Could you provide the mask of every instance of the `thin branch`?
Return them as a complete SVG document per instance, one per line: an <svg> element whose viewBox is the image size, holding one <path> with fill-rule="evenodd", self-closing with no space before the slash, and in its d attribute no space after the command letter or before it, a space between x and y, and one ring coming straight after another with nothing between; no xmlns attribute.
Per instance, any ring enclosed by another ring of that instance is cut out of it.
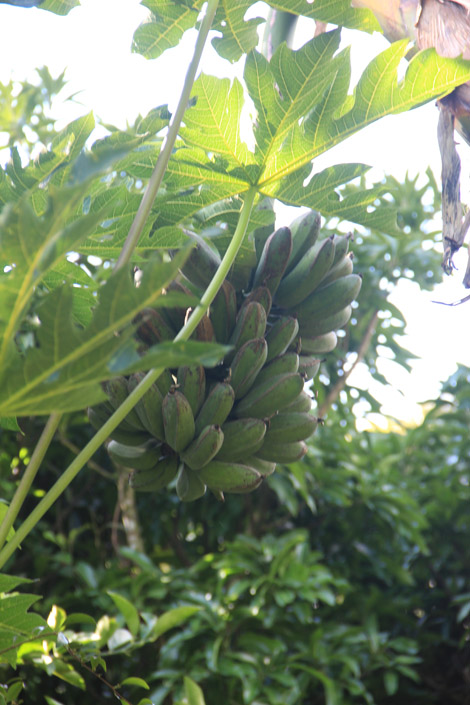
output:
<svg viewBox="0 0 470 705"><path fill-rule="evenodd" d="M62 414L52 414L48 419L21 480L16 490L13 498L2 522L0 526L0 547L3 547L9 532L15 521L37 473L48 448L62 417Z"/></svg>
<svg viewBox="0 0 470 705"><path fill-rule="evenodd" d="M379 310L377 310L373 313L357 352L357 356L351 367L340 377L336 383L330 390L322 404L318 410L318 415L320 418L324 416L339 396L340 393L344 388L349 377L357 366L364 358L370 345L377 323Z"/></svg>
<svg viewBox="0 0 470 705"><path fill-rule="evenodd" d="M115 266L115 272L128 263L139 240L168 165L181 124L183 117L187 107L198 67L207 38L218 4L218 0L209 0L204 18L200 27L193 55L187 71L183 87L176 111L170 123L167 135L137 212Z"/></svg>

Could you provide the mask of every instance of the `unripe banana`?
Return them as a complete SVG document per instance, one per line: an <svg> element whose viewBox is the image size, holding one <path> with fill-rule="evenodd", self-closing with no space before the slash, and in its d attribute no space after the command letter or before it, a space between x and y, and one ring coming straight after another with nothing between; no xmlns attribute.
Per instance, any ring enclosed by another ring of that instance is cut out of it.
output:
<svg viewBox="0 0 470 705"><path fill-rule="evenodd" d="M144 432L134 429L130 429L119 424L114 430L110 432L109 437L124 444L131 446L139 446L149 440L148 434ZM103 405L99 405L88 409L88 417L90 422L95 429L98 431L113 413Z"/></svg>
<svg viewBox="0 0 470 705"><path fill-rule="evenodd" d="M254 385L247 395L237 403L234 409L234 415L238 418L246 417L263 418L271 417L275 413L289 404L296 398L303 388L303 380L301 376L296 373L289 373L270 378L264 382Z"/></svg>
<svg viewBox="0 0 470 705"><path fill-rule="evenodd" d="M334 235L335 251L335 255L333 263L333 267L340 261L345 257L348 252L349 244L352 239L352 232L345 235Z"/></svg>
<svg viewBox="0 0 470 705"><path fill-rule="evenodd" d="M227 462L213 460L201 470L198 473L200 478L209 488L224 492L241 493L250 491L254 489L261 483L263 478L255 469L239 463Z"/></svg>
<svg viewBox="0 0 470 705"><path fill-rule="evenodd" d="M264 478L274 473L276 467L276 463L271 461L267 461L255 456L251 456L244 459L244 464L255 469Z"/></svg>
<svg viewBox="0 0 470 705"><path fill-rule="evenodd" d="M360 276L356 274L351 274L334 281L326 286L316 289L311 295L295 308L300 324L304 320L313 318L314 317L323 318L334 315L347 306L356 298L361 288L362 280Z"/></svg>
<svg viewBox="0 0 470 705"><path fill-rule="evenodd" d="M120 376L104 382L103 387L114 410L120 407L123 402L128 398L128 392L127 381L125 377ZM124 417L127 424L140 431L145 430L134 408Z"/></svg>
<svg viewBox="0 0 470 705"><path fill-rule="evenodd" d="M148 432L161 441L165 441L162 406L163 396L157 386L153 384L135 405L135 410L143 426ZM128 381L128 386L129 394L138 385L145 375L144 373L136 373L131 375Z"/></svg>
<svg viewBox="0 0 470 705"><path fill-rule="evenodd" d="M176 483L176 489L178 497L182 501L193 501L203 496L206 490L206 486L202 480L199 473L192 470L183 464L181 464Z"/></svg>
<svg viewBox="0 0 470 705"><path fill-rule="evenodd" d="M271 377L275 377L281 374L299 372L299 356L296 352L290 351L282 355L275 358L264 366L259 373L256 379L256 383L259 384Z"/></svg>
<svg viewBox="0 0 470 705"><path fill-rule="evenodd" d="M210 318L212 322L216 338L219 343L227 343L231 336L235 327L237 314L237 302L236 291L231 283L225 280L213 301L210 308Z"/></svg>
<svg viewBox="0 0 470 705"><path fill-rule="evenodd" d="M253 285L253 289L262 286L267 287L273 295L279 285L287 265L292 249L292 237L290 229L286 227L282 227L277 230L267 239L262 251L260 259L254 275Z"/></svg>
<svg viewBox="0 0 470 705"><path fill-rule="evenodd" d="M137 335L140 340L148 346L151 347L164 341L173 340L176 334L175 330L162 311L154 308L145 308L133 321L139 323L137 330Z"/></svg>
<svg viewBox="0 0 470 705"><path fill-rule="evenodd" d="M177 381L178 389L184 394L190 405L195 418L204 401L206 388L206 379L204 367L200 366L182 366L178 368L177 375Z"/></svg>
<svg viewBox="0 0 470 705"><path fill-rule="evenodd" d="M161 445L151 441L143 446L128 446L111 439L107 447L108 452L113 461L125 467L138 470L147 470L154 467L158 462L161 452Z"/></svg>
<svg viewBox="0 0 470 705"><path fill-rule="evenodd" d="M320 214L314 211L309 211L306 215L302 215L295 219L290 227L293 241L292 250L285 273L288 274L298 263L309 249L314 245L317 240L320 230L321 219Z"/></svg>
<svg viewBox="0 0 470 705"><path fill-rule="evenodd" d="M129 478L129 483L136 491L149 492L155 492L160 490L167 486L176 476L178 468L178 456L175 454L165 456L161 456L155 466L150 469L134 471Z"/></svg>
<svg viewBox="0 0 470 705"><path fill-rule="evenodd" d="M167 286L167 291L170 296L175 294L180 295L183 299L182 305L167 307L164 308L165 316L175 331L178 332L184 325L186 318L188 308L193 308L198 304L198 299L188 287L178 280L174 280Z"/></svg>
<svg viewBox="0 0 470 705"><path fill-rule="evenodd" d="M204 313L204 315L198 324L192 336L195 339L200 342L215 342L216 339L213 325L208 315Z"/></svg>
<svg viewBox="0 0 470 705"><path fill-rule="evenodd" d="M275 444L272 440L266 441L256 455L261 459L273 462L288 464L300 460L306 453L308 449L304 441L300 441L289 443L283 443Z"/></svg>
<svg viewBox="0 0 470 705"><path fill-rule="evenodd" d="M317 427L318 423L318 419L308 412L290 412L284 411L274 416L270 419L269 426L265 436L265 440L276 444L287 443L306 440L313 434Z"/></svg>
<svg viewBox="0 0 470 705"><path fill-rule="evenodd" d="M231 372L230 383L235 393L235 400L245 396L255 381L259 372L263 366L266 360L268 349L267 344L264 338L256 338L246 342L237 352L233 360L230 368Z"/></svg>
<svg viewBox="0 0 470 705"><path fill-rule="evenodd" d="M270 290L264 286L260 286L255 289L249 294L245 300L243 305L244 305L252 301L257 301L262 305L265 310L267 316L269 315L272 305L272 296Z"/></svg>
<svg viewBox="0 0 470 705"><path fill-rule="evenodd" d="M303 337L301 339L301 351L308 355L315 355L328 353L335 349L337 342L337 337L336 332L332 331L313 338Z"/></svg>
<svg viewBox="0 0 470 705"><path fill-rule="evenodd" d="M300 355L299 360L298 373L307 381L313 379L319 371L321 360L314 356Z"/></svg>
<svg viewBox="0 0 470 705"><path fill-rule="evenodd" d="M235 398L235 394L233 389L229 383L225 382L221 382L214 385L205 400L196 418L195 425L195 431L198 436L206 426L215 425L222 426L232 409Z"/></svg>
<svg viewBox="0 0 470 705"><path fill-rule="evenodd" d="M155 384L163 396L165 396L175 384L175 380L169 370L165 369L155 382Z"/></svg>
<svg viewBox="0 0 470 705"><path fill-rule="evenodd" d="M276 304L284 308L290 308L295 306L308 297L320 284L330 270L334 257L335 248L332 236L331 237L318 242L312 247L307 252L286 278L283 278L277 291L275 297Z"/></svg>
<svg viewBox="0 0 470 705"><path fill-rule="evenodd" d="M195 425L194 416L189 403L185 396L176 389L172 388L164 398L162 403L163 419L165 434L165 441L172 449L178 453L184 450L193 439L195 431Z"/></svg>
<svg viewBox="0 0 470 705"><path fill-rule="evenodd" d="M283 355L297 336L299 329L299 324L296 318L292 316L282 316L271 327L266 334L266 341L268 345L268 352L266 361L269 362L278 356Z"/></svg>
<svg viewBox="0 0 470 705"><path fill-rule="evenodd" d="M217 460L238 462L255 453L262 445L266 431L266 425L264 421L258 418L245 418L227 422L221 427L224 434L224 441L217 455Z"/></svg>
<svg viewBox="0 0 470 705"><path fill-rule="evenodd" d="M351 305L347 305L335 314L324 317L320 317L316 316L303 318L301 322L299 322L299 331L301 337L314 337L343 328L347 323L351 317L352 309Z"/></svg>
<svg viewBox="0 0 470 705"><path fill-rule="evenodd" d="M194 233L186 231L185 232L195 245L192 249L181 270L188 280L201 289L205 289L212 279L216 272L221 262L219 254L207 244L203 238ZM170 255L174 254L170 251Z"/></svg>
<svg viewBox="0 0 470 705"><path fill-rule="evenodd" d="M193 470L198 470L203 467L215 457L221 448L224 440L224 433L219 425L211 425L204 428L202 432L197 436L181 454L181 458L187 466Z"/></svg>
<svg viewBox="0 0 470 705"><path fill-rule="evenodd" d="M353 272L353 253L351 252L347 254L332 267L324 278L321 283L321 288L341 277L347 276Z"/></svg>
<svg viewBox="0 0 470 705"><path fill-rule="evenodd" d="M234 346L234 350L225 357L226 362L230 363L235 355L237 350L246 342L253 339L263 337L266 329L266 323L267 317L263 307L259 302L253 301L241 308L235 328L230 339L229 343Z"/></svg>
<svg viewBox="0 0 470 705"><path fill-rule="evenodd" d="M312 397L304 390L298 395L298 396L292 403L282 409L284 413L299 412L309 412L312 407Z"/></svg>

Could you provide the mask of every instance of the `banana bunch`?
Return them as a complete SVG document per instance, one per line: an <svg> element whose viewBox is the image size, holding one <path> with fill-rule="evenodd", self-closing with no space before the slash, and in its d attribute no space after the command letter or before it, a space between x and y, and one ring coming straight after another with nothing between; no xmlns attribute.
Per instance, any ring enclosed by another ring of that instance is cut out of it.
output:
<svg viewBox="0 0 470 705"><path fill-rule="evenodd" d="M231 351L218 367L211 369L195 365L166 370L113 432L108 447L109 456L119 465L131 469L130 483L138 491L158 491L176 479L176 491L181 501L191 501L203 496L208 488L222 501L225 493L243 493L252 491L275 470L276 463L290 463L301 459L307 451L306 441L315 431L319 421L311 412L312 400L305 383L313 379L319 370L322 355L334 349L337 342L336 331L347 323L351 314L351 305L360 290L361 277L354 273L348 235L320 237L320 216L311 212L292 223L272 233L263 244L247 291L238 291L228 277L193 335L196 340L220 342L231 346ZM194 234L195 245L178 278L169 289L189 294L205 288L220 264L220 255L201 238ZM149 346L174 338L191 309L160 308L144 310L139 317L137 334L142 345ZM104 386L109 400L89 410L89 419L96 428L100 427L142 379L141 373L113 379Z"/></svg>

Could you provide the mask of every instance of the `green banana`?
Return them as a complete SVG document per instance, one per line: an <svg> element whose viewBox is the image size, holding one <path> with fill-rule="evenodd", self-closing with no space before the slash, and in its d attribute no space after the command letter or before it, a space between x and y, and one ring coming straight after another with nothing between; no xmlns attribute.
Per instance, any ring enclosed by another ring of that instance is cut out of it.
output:
<svg viewBox="0 0 470 705"><path fill-rule="evenodd" d="M305 320L315 317L322 318L333 315L347 306L356 298L361 288L362 280L360 276L356 274L351 274L334 281L324 287L317 288L311 295L295 308L300 324Z"/></svg>
<svg viewBox="0 0 470 705"><path fill-rule="evenodd" d="M207 396L195 420L195 432L198 436L206 426L215 425L222 426L232 409L235 398L234 390L228 382L219 382L214 385Z"/></svg>
<svg viewBox="0 0 470 705"><path fill-rule="evenodd" d="M206 486L198 473L193 471L182 463L177 476L176 487L177 495L181 501L193 501L203 496L206 490Z"/></svg>
<svg viewBox="0 0 470 705"><path fill-rule="evenodd" d="M316 243L320 230L321 219L320 214L315 211L310 211L306 214L300 216L294 220L290 226L292 237L292 250L285 272L285 276L298 264L308 250Z"/></svg>
<svg viewBox="0 0 470 705"><path fill-rule="evenodd" d="M244 396L252 386L259 372L263 366L266 360L268 349L267 344L264 338L256 338L246 342L237 352L231 364L230 368L231 372L230 383L235 393L235 400Z"/></svg>
<svg viewBox="0 0 470 705"><path fill-rule="evenodd" d="M322 288L328 284L336 280L353 272L353 253L351 252L346 255L340 260L329 270L328 274L324 278L321 283Z"/></svg>
<svg viewBox="0 0 470 705"><path fill-rule="evenodd" d="M191 232L185 231L185 232L194 244L181 270L185 277L196 286L204 290L210 282L215 274L221 262L219 254L207 244L203 238L196 234ZM170 252L170 256L175 253Z"/></svg>
<svg viewBox="0 0 470 705"><path fill-rule="evenodd" d="M255 469L243 464L213 460L201 470L198 473L199 477L209 488L225 492L241 493L250 491L256 488L262 482L263 478Z"/></svg>
<svg viewBox="0 0 470 705"><path fill-rule="evenodd" d="M165 396L175 384L175 380L169 370L165 369L155 382L155 384L163 396Z"/></svg>
<svg viewBox="0 0 470 705"><path fill-rule="evenodd" d="M254 385L247 395L236 404L234 410L235 417L240 418L244 417L265 418L272 416L278 411L292 402L296 398L303 388L303 379L299 374L295 373L280 374L277 377L269 378L264 382Z"/></svg>
<svg viewBox="0 0 470 705"><path fill-rule="evenodd" d="M284 354L296 337L299 330L299 323L295 317L291 316L282 316L276 321L268 331L265 336L268 347L268 352L266 360L268 362L279 356Z"/></svg>
<svg viewBox="0 0 470 705"><path fill-rule="evenodd" d="M267 461L255 456L250 456L244 460L244 464L248 466L253 468L261 474L263 478L273 474L276 468L276 463L271 461Z"/></svg>
<svg viewBox="0 0 470 705"><path fill-rule="evenodd" d="M144 428L156 438L162 441L165 441L162 406L163 396L157 386L154 383L141 398L134 407L137 414ZM128 381L128 387L129 393L135 388L144 377L145 373L136 373L131 375Z"/></svg>
<svg viewBox="0 0 470 705"><path fill-rule="evenodd" d="M134 429L130 429L126 426L119 424L114 430L110 432L109 437L124 444L136 446L141 445L149 440L147 433ZM88 417L90 422L95 429L98 431L113 413L102 404L88 409Z"/></svg>
<svg viewBox="0 0 470 705"><path fill-rule="evenodd" d="M286 227L282 227L269 236L263 248L254 276L253 285L253 289L262 286L267 287L273 296L280 283L288 262L292 249L292 237L290 229Z"/></svg>
<svg viewBox="0 0 470 705"><path fill-rule="evenodd" d="M334 257L335 248L333 238L329 238L319 241L309 249L287 277L283 278L276 293L275 298L276 304L284 308L290 308L295 306L308 297L320 284L330 270Z"/></svg>
<svg viewBox="0 0 470 705"><path fill-rule="evenodd" d="M263 337L266 329L266 323L267 319L265 310L261 304L257 301L253 301L242 307L238 316L235 328L229 341L230 345L234 346L234 350L226 356L225 360L229 365L235 355L237 350L246 342L253 339Z"/></svg>
<svg viewBox="0 0 470 705"><path fill-rule="evenodd" d="M319 371L320 365L322 360L317 358L313 356L303 355L299 355L299 362L298 371L306 381L313 379Z"/></svg>
<svg viewBox="0 0 470 705"><path fill-rule="evenodd" d="M164 314L167 319L175 331L179 331L184 325L186 319L188 308L194 308L198 303L198 299L189 288L182 283L179 279L175 279L167 286L167 294L171 296L172 294L183 295L183 303L178 306L165 307Z"/></svg>
<svg viewBox="0 0 470 705"><path fill-rule="evenodd" d="M212 322L216 338L219 343L227 343L231 336L235 327L237 314L237 299L235 289L231 283L225 280L222 285L212 303L210 309L210 318Z"/></svg>
<svg viewBox="0 0 470 705"><path fill-rule="evenodd" d="M328 353L335 349L337 342L337 334L333 331L313 338L303 337L301 339L301 351L308 355L315 355Z"/></svg>
<svg viewBox="0 0 470 705"><path fill-rule="evenodd" d="M161 445L154 442L147 443L143 446L130 446L111 440L107 446L107 450L113 461L120 465L137 470L147 470L156 466L160 456Z"/></svg>
<svg viewBox="0 0 470 705"><path fill-rule="evenodd" d="M181 454L181 458L188 467L193 470L198 470L203 467L215 457L221 448L224 440L224 433L219 425L211 425L204 428L202 432L197 436Z"/></svg>
<svg viewBox="0 0 470 705"><path fill-rule="evenodd" d="M333 262L333 267L345 257L348 252L349 247L349 243L352 238L352 232L345 235L334 235L335 251L335 256Z"/></svg>
<svg viewBox="0 0 470 705"><path fill-rule="evenodd" d="M283 413L303 412L307 412L311 410L312 404L312 397L304 390L302 390L292 403L282 409Z"/></svg>
<svg viewBox="0 0 470 705"><path fill-rule="evenodd" d="M215 333L213 325L208 315L204 313L204 315L198 324L192 336L191 337L201 342L216 342Z"/></svg>
<svg viewBox="0 0 470 705"><path fill-rule="evenodd" d="M205 371L203 366L182 366L178 368L176 376L178 389L184 394L190 405L195 418L205 398L206 384L206 380Z"/></svg>
<svg viewBox="0 0 470 705"><path fill-rule="evenodd" d="M162 403L163 421L165 433L165 441L172 449L178 453L184 450L193 439L195 432L195 425L194 416L189 402L183 394L173 387L165 396Z"/></svg>
<svg viewBox="0 0 470 705"><path fill-rule="evenodd" d="M288 464L300 460L306 453L308 449L304 441L298 441L290 443L281 443L275 444L272 440L266 441L256 455L261 459L273 462Z"/></svg>
<svg viewBox="0 0 470 705"><path fill-rule="evenodd" d="M133 321L139 323L137 330L137 336L142 342L151 347L164 341L173 340L177 332L165 316L161 310L150 308L145 308Z"/></svg>
<svg viewBox="0 0 470 705"><path fill-rule="evenodd" d="M261 447L266 431L266 425L264 421L258 418L245 418L227 422L221 427L224 434L224 441L216 457L217 460L238 462L253 454Z"/></svg>
<svg viewBox="0 0 470 705"><path fill-rule="evenodd" d="M270 290L265 286L259 286L250 293L245 300L243 305L244 305L252 301L256 301L260 303L265 310L267 316L269 315L272 305L272 296Z"/></svg>
<svg viewBox="0 0 470 705"><path fill-rule="evenodd" d="M351 305L347 305L335 314L324 317L314 317L302 319L299 324L299 328L300 336L313 337L343 328L347 323L351 317L352 309Z"/></svg>
<svg viewBox="0 0 470 705"><path fill-rule="evenodd" d="M282 355L275 358L264 366L258 374L256 380L257 384L261 383L270 377L274 377L280 374L291 373L299 371L299 356L296 352L290 351Z"/></svg>
<svg viewBox="0 0 470 705"><path fill-rule="evenodd" d="M308 412L287 412L285 411L274 416L270 419L269 426L265 436L265 442L269 441L276 444L289 443L308 439L314 432L317 428L318 422L317 418Z"/></svg>
<svg viewBox="0 0 470 705"><path fill-rule="evenodd" d="M103 387L114 410L120 407L123 402L127 399L129 392L128 393L127 381L125 377L120 376L104 382ZM132 427L140 431L145 430L134 408L128 412L125 418L126 423Z"/></svg>
<svg viewBox="0 0 470 705"><path fill-rule="evenodd" d="M133 472L130 476L129 483L136 491L151 492L159 491L168 485L175 478L178 468L178 458L176 454L173 454L165 456L161 456L155 466L147 470L138 470Z"/></svg>

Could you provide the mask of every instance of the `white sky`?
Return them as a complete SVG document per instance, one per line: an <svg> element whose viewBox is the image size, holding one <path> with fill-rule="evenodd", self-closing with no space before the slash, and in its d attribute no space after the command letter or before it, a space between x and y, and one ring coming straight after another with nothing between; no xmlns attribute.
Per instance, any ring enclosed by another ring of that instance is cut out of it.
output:
<svg viewBox="0 0 470 705"><path fill-rule="evenodd" d="M167 102L174 109L181 88L189 54L193 47L195 32L188 32L179 47L168 52L159 60L148 61L130 51L133 32L148 12L135 0L82 0L81 5L63 18L38 9L26 9L0 4L0 81L5 82L13 78L34 80L34 68L46 65L54 76L67 69L67 95L79 91L76 102L60 108L60 126L91 110L104 121L123 128L139 114L145 114L153 107ZM454 371L457 362L470 366L468 323L470 302L451 308L433 304L431 300L455 301L470 293L460 284L466 264L466 251L458 260L459 271L452 277L446 277L434 293L422 292L411 282L405 282L393 293L393 302L401 308L408 322L406 346L423 359L414 363L413 375L404 375L393 362L383 362L381 369L396 389L376 390L376 396L384 402L384 413L410 419L419 416L419 409L415 404L437 396L440 383ZM407 170L412 175L423 172L431 165L439 181L440 161L436 137L437 111L433 103L408 113L383 119L338 146L316 162L318 170L331 163L357 161L372 165L371 179L377 181L387 172L402 180ZM379 35L369 36L362 33L344 32L344 40L352 46L353 82L357 79L367 62L389 44ZM211 47L207 45L201 67L206 73L233 77L241 69L219 59ZM462 198L470 203L469 182L470 147L462 144ZM296 42L300 44L312 37L312 23L305 21L297 32ZM358 370L354 381L370 388L370 381Z"/></svg>

